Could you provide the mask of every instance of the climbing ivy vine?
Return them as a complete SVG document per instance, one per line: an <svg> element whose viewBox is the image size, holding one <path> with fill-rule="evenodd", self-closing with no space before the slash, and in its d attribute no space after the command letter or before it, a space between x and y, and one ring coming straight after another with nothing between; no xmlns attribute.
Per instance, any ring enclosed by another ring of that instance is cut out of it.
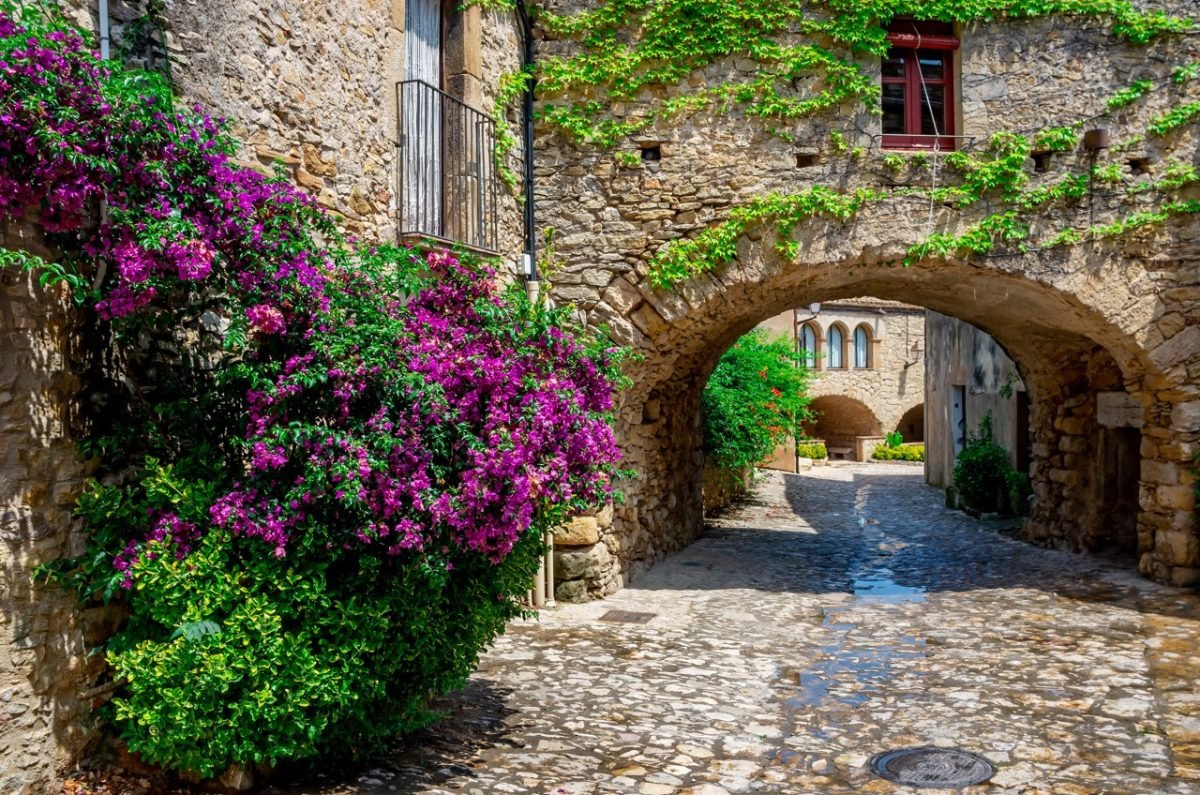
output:
<svg viewBox="0 0 1200 795"><path fill-rule="evenodd" d="M607 0L581 13L561 14L535 6L536 21L549 38L573 41L570 54L542 58L536 70L540 123L560 131L581 145L615 149L650 126L686 113L739 111L778 137L792 141L795 120L854 104L877 113L878 87L871 64L888 51L887 26L898 17L963 23L1057 15L1106 19L1113 37L1143 45L1163 36L1200 31L1198 20L1138 9L1128 0L657 0ZM1024 250L1033 244L1032 214L1087 197L1096 184L1115 186L1123 180L1111 167L1091 164L1052 183L1030 188L1026 167L1033 153L1066 153L1078 149L1085 120L1024 135L1000 132L972 151L939 156L887 154L879 160L894 176L939 167L947 184L939 188L894 187L841 190L819 185L792 194L768 193L732 210L726 220L690 238L669 242L652 260L648 277L660 288L726 264L734 257L737 239L753 226L775 226L780 254L794 258L799 250L791 235L802 221L819 216L845 222L864 207L895 198L921 198L962 210L986 203L1000 208L960 234L932 234L905 254L906 264L924 257L985 254L1004 244ZM1200 212L1196 202L1171 195L1197 179L1194 173L1177 168L1159 181L1142 181L1126 189L1127 194L1161 194L1159 205L1134 212L1119 222L1057 230L1036 242L1045 247L1122 233L1178 214ZM1108 99L1100 115L1126 111L1166 85L1181 86L1200 77L1200 62L1178 66L1164 85L1138 78ZM1200 117L1200 100L1179 105L1150 120L1142 133L1120 142L1133 148L1145 139L1166 136ZM868 153L835 130L829 135L832 152L861 161ZM616 151L613 160L621 168L635 165L635 152ZM513 0L480 0L487 6L511 7Z"/></svg>

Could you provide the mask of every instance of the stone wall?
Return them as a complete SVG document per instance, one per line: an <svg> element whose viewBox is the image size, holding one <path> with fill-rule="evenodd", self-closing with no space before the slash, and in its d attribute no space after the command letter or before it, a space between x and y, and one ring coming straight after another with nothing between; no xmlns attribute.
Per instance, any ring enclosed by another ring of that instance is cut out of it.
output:
<svg viewBox="0 0 1200 795"><path fill-rule="evenodd" d="M80 342L77 318L65 290L38 287L34 275L0 271L0 708L0 793L42 793L42 787L82 749L87 739L85 689L97 666L84 655L84 619L75 608L75 599L61 589L34 583L35 566L82 552L82 534L70 515L89 469L76 452L80 378L75 364ZM0 246L53 258L32 224L0 226Z"/></svg>
<svg viewBox="0 0 1200 795"><path fill-rule="evenodd" d="M395 241L397 233L397 82L404 77L404 0L347 0L343 2L269 3L247 0L207 3L196 0L168 0L162 22L172 65L170 73L184 103L199 103L206 111L229 122L232 134L242 143L240 162L268 173L280 162L298 185L316 197L323 206L341 216L348 231L369 240ZM501 75L520 68L520 28L514 12L463 8L447 3L444 22L444 90L490 115ZM524 246L519 187L502 189L498 200L499 254L512 266ZM110 3L115 54L125 25L145 10L140 1L114 0ZM97 7L95 0L59 0L78 23L95 31ZM507 163L518 175L523 167L519 151L511 155ZM510 130L519 137L516 112L510 115Z"/></svg>
<svg viewBox="0 0 1200 795"><path fill-rule="evenodd" d="M1016 365L993 338L977 328L954 318L930 311L927 316L926 421L926 479L929 484L941 488L951 485L957 450L957 439L965 440L977 433L984 417L991 416L993 439L1008 451L1011 465L1021 471L1028 470L1028 421L1027 394ZM955 428L953 406L955 388L960 388L965 398L963 427ZM1006 386L1012 390L1007 397L1000 393Z"/></svg>
<svg viewBox="0 0 1200 795"><path fill-rule="evenodd" d="M1179 584L1200 579L1188 457L1196 450L1200 416L1200 262L1197 221L1183 218L1110 241L965 261L949 258L896 267L908 247L936 232L958 235L996 208L962 208L904 195L860 211L847 223L821 217L801 223L798 256L784 259L775 250L771 223L747 229L731 264L664 291L650 285L649 260L669 241L694 235L729 216L731 209L772 191L790 193L818 183L844 192L861 186L887 189L945 184L946 170L935 156L929 168L890 169L877 145L878 119L863 107L850 107L788 124L786 139L733 109L684 114L654 124L617 147L628 152L655 145L662 157L628 168L605 149L573 142L554 129L539 128L537 174L540 224L558 229L557 248L564 265L554 277L555 294L644 356L632 373L636 385L622 397L619 433L627 465L640 471L614 521L618 563L627 579L695 538L700 526L699 392L721 352L749 328L792 307L865 295L923 306L973 324L996 338L1021 369L1030 396L1036 505L1026 533L1030 539L1076 549L1091 545L1104 505L1078 511L1092 499L1090 464L1069 437L1098 435L1103 427L1079 414L1105 391L1122 390L1143 407L1141 505L1137 519L1142 571ZM998 130L1030 132L1094 117L1113 93L1139 77L1163 81L1180 57L1180 40L1135 47L1111 37L1106 20L1069 17L963 25L960 53L962 133L982 141ZM1198 134L1193 128L1095 158L1098 165L1116 164L1124 184L1161 176L1172 157L1194 160ZM617 119L639 117L655 103L749 75L755 65L729 57L668 88L652 88L611 110ZM1119 186L1048 213L1045 229L1116 220L1130 211ZM1146 121L1196 94L1194 88L1162 90L1106 121L1118 142L1145 128ZM1067 172L1087 170L1091 155L1081 150L1029 161L1030 187L1051 185ZM581 46L543 31L538 56L571 55ZM835 130L865 153L858 159L836 149L829 136ZM1119 384L1108 374L1079 365L1099 356L1114 363ZM1177 0L1160 4L1173 13L1194 13L1194 4ZM564 0L552 6L571 11L588 5ZM879 61L862 59L863 69L878 75Z"/></svg>

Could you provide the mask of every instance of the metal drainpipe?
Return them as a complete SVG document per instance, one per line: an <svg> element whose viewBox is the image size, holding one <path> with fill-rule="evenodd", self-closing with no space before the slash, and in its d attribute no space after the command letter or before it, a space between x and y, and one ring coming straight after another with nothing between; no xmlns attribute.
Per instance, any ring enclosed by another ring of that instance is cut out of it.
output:
<svg viewBox="0 0 1200 795"><path fill-rule="evenodd" d="M98 22L100 45L100 58L107 61L110 57L110 29L109 6L108 0L98 0ZM93 289L99 289L105 279L107 267L107 260L100 258L93 284ZM99 203L100 223L102 228L108 218L107 201L102 197Z"/></svg>
<svg viewBox="0 0 1200 795"><path fill-rule="evenodd" d="M100 56L102 60L107 60L110 56L110 31L109 8L108 0L99 0L98 11L99 32L100 46Z"/></svg>
<svg viewBox="0 0 1200 795"><path fill-rule="evenodd" d="M528 281L534 282L538 280L534 193L534 82L531 74L523 98L522 118L524 153L524 218L526 254L530 257ZM521 24L523 36L522 69L528 71L534 63L534 46L531 20L524 0L517 0L516 6Z"/></svg>
<svg viewBox="0 0 1200 795"><path fill-rule="evenodd" d="M555 594L554 563L554 532L552 528L547 534L547 550L544 557L543 566L545 574L546 595L545 602L546 607L556 607Z"/></svg>

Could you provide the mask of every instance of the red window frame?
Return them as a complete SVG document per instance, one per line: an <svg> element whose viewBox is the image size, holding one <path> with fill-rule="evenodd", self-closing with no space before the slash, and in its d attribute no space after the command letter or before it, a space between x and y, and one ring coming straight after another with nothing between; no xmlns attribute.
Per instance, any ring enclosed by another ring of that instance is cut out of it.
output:
<svg viewBox="0 0 1200 795"><path fill-rule="evenodd" d="M904 85L904 134L886 133L882 135L882 145L884 149L950 151L956 148L955 127L955 84L952 52L960 45L950 24L897 20L889 29L888 39L892 46L887 58L899 55L904 59L903 76L882 76L882 85ZM937 119L939 135L922 134L922 110L925 102L924 87L943 86L943 114ZM925 77L923 87L919 57L928 59L934 56L939 57L943 65L941 78Z"/></svg>

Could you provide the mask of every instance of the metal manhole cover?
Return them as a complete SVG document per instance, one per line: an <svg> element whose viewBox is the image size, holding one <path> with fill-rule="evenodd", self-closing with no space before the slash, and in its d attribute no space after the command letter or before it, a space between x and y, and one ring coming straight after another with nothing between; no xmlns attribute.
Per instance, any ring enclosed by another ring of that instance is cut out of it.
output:
<svg viewBox="0 0 1200 795"><path fill-rule="evenodd" d="M639 624L646 624L657 614L628 611L614 610L609 610L598 619L602 621Z"/></svg>
<svg viewBox="0 0 1200 795"><path fill-rule="evenodd" d="M993 777L996 771L993 765L985 758L962 750L932 747L920 747L883 752L870 759L870 766L877 775L897 783L918 787L957 788L982 783Z"/></svg>

